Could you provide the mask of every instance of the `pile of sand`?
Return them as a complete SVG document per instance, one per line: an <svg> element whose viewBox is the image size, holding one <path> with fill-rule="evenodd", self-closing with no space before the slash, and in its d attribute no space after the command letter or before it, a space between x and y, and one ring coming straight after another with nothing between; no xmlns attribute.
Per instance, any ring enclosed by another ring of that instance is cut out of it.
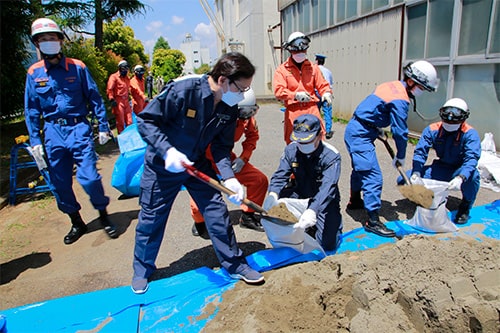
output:
<svg viewBox="0 0 500 333"><path fill-rule="evenodd" d="M388 244L372 250L329 256L319 262L312 262L294 265L265 273L266 283L261 286L249 286L242 282L237 283L235 288L224 294L216 315L205 327L204 332L357 332L361 333L372 332L499 332L500 296L499 241L486 239L480 241L468 238L457 238L441 240L435 237L416 235L406 237L395 244ZM211 303L205 310L205 316L215 308Z"/></svg>

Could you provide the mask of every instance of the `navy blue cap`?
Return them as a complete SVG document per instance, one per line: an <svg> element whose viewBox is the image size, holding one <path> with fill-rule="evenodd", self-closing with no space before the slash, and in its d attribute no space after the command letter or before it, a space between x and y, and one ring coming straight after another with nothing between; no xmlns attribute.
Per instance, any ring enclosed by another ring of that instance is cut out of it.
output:
<svg viewBox="0 0 500 333"><path fill-rule="evenodd" d="M320 120L317 116L310 114L303 114L295 119L293 123L293 131L290 137L291 140L300 143L308 143L312 141L316 138L319 133L321 129L321 125Z"/></svg>
<svg viewBox="0 0 500 333"><path fill-rule="evenodd" d="M325 55L319 54L315 54L315 57L318 59L324 59L327 57Z"/></svg>

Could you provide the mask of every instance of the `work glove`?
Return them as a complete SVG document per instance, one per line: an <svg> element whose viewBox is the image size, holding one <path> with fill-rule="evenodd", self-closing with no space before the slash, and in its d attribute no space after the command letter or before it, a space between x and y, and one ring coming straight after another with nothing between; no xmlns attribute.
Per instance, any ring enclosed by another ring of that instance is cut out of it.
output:
<svg viewBox="0 0 500 333"><path fill-rule="evenodd" d="M264 210L268 211L270 209L274 206L278 205L278 195L274 192L269 192L269 193L265 200L264 201L263 206Z"/></svg>
<svg viewBox="0 0 500 333"><path fill-rule="evenodd" d="M411 184L416 185L424 185L424 183L421 177L420 178L420 174L421 173L415 172L411 175L410 180Z"/></svg>
<svg viewBox="0 0 500 333"><path fill-rule="evenodd" d="M226 180L225 179L224 184L225 186L232 191L236 193L232 195L228 195L228 199L234 204L239 206L242 202L244 198L244 191L243 187L240 183L236 178L230 178Z"/></svg>
<svg viewBox="0 0 500 333"><path fill-rule="evenodd" d="M295 100L299 101L300 102L309 102L311 99L311 95L310 97L309 93L301 91L302 92L297 92L295 95Z"/></svg>
<svg viewBox="0 0 500 333"><path fill-rule="evenodd" d="M399 159L396 157L395 156L392 162L392 166L397 169L398 166L404 167L405 162L405 158L401 159Z"/></svg>
<svg viewBox="0 0 500 333"><path fill-rule="evenodd" d="M175 147L170 147L167 151L165 155L165 169L170 172L174 173L178 173L182 172L186 169L183 165L183 163L190 165L193 165L193 162L192 162L188 159L186 155L178 151Z"/></svg>
<svg viewBox="0 0 500 333"><path fill-rule="evenodd" d="M304 213L301 216L298 222L294 224L294 228L296 229L297 228L306 229L315 225L317 220L316 213L311 209L306 209Z"/></svg>
<svg viewBox="0 0 500 333"><path fill-rule="evenodd" d="M110 136L108 132L99 132L99 144L102 145L106 144L110 139Z"/></svg>
<svg viewBox="0 0 500 333"><path fill-rule="evenodd" d="M463 182L463 178L460 176L455 176L448 184L447 190L455 190L457 191L461 189L461 186Z"/></svg>
<svg viewBox="0 0 500 333"><path fill-rule="evenodd" d="M331 93L328 92L324 94L323 95L321 99L322 102L326 102L329 106L331 106L333 102L333 97Z"/></svg>
<svg viewBox="0 0 500 333"><path fill-rule="evenodd" d="M234 173L239 173L241 171L245 164L245 161L240 158L236 158L232 163L232 169Z"/></svg>
<svg viewBox="0 0 500 333"><path fill-rule="evenodd" d="M40 170L48 167L47 166L44 156L45 158L45 155L43 147L41 144L39 144L32 147L32 152L33 158L34 158L37 165Z"/></svg>

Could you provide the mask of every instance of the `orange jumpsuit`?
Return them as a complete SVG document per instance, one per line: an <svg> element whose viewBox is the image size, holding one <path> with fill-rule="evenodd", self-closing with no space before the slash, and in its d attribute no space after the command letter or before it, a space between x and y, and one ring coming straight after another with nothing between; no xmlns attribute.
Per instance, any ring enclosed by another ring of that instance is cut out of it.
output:
<svg viewBox="0 0 500 333"><path fill-rule="evenodd" d="M242 150L239 157L246 162L240 172L235 174L235 178L243 185L247 188L247 198L257 204L262 206L264 200L267 192L268 184L268 180L265 174L248 162L251 156L256 147L256 144L259 138L259 134L256 119L252 117L248 119L238 119L234 137L234 141L238 142L244 133L245 138L242 144ZM205 222L199 210L194 201L190 198L191 212L193 219L197 223ZM212 157L209 146L206 151L208 159L212 162L213 168L218 172ZM243 204L241 205L243 212L253 212L254 210ZM237 158L236 154L232 151L231 156L231 161Z"/></svg>
<svg viewBox="0 0 500 333"><path fill-rule="evenodd" d="M300 69L296 66L291 57L290 57L278 67L274 74L273 83L275 97L283 102L286 109L284 123L284 138L287 145L291 142L290 138L293 128L293 123L294 119L303 114L313 114L322 119L318 106L319 99L316 95L315 88L321 97L327 92L333 93L328 83L324 78L318 66L307 60L303 62ZM308 102L300 102L295 100L295 94L300 91L309 93L312 99ZM323 120L321 123L323 136L325 132Z"/></svg>
<svg viewBox="0 0 500 333"><path fill-rule="evenodd" d="M107 85L107 96L109 100L115 99L117 106L113 107L112 111L115 116L116 120L116 125L118 134L124 130L125 126L132 124L132 110L129 102L130 80L128 76L120 76L120 72L118 71L110 75Z"/></svg>
<svg viewBox="0 0 500 333"><path fill-rule="evenodd" d="M132 97L132 109L136 115L140 113L145 107L147 105L145 91L145 82L143 78L141 79L135 75L130 81L130 90Z"/></svg>

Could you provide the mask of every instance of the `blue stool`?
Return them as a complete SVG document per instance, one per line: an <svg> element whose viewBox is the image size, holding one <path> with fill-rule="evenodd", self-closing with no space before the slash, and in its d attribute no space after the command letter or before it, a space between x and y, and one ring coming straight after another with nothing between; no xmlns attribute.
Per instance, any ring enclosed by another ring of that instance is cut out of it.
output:
<svg viewBox="0 0 500 333"><path fill-rule="evenodd" d="M9 205L15 205L16 201L16 196L20 194L24 194L46 192L50 191L54 194L48 171L46 168L39 168L36 163L31 151L31 147L26 143L20 143L13 146L11 150L10 173L9 198ZM39 169L40 177L36 180L29 183L28 187L17 187L17 175L19 169L28 168L32 168L34 167ZM19 149L24 149L32 160L25 162L18 163ZM45 184L39 185L38 184L40 180L45 180Z"/></svg>

